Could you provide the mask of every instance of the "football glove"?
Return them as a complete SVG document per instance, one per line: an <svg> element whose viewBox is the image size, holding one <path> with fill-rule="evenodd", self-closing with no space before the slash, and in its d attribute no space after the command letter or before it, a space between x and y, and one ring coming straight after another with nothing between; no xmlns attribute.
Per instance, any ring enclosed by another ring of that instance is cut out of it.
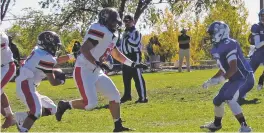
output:
<svg viewBox="0 0 264 133"><path fill-rule="evenodd" d="M147 69L149 67L145 64L141 63L137 63L133 62L131 66L133 68L140 68Z"/></svg>
<svg viewBox="0 0 264 133"><path fill-rule="evenodd" d="M222 76L216 78L212 78L208 80L205 82L204 83L202 86L204 89L208 89L211 85L212 86L225 82L225 78Z"/></svg>
<svg viewBox="0 0 264 133"><path fill-rule="evenodd" d="M57 70L53 70L54 76L55 74L55 79L57 79L61 81L61 84L64 84L66 80L66 76L64 72L61 71L63 70L58 69Z"/></svg>
<svg viewBox="0 0 264 133"><path fill-rule="evenodd" d="M98 68L99 66L102 70L109 71L111 70L109 66L107 64L97 61L95 61L95 65L96 64Z"/></svg>

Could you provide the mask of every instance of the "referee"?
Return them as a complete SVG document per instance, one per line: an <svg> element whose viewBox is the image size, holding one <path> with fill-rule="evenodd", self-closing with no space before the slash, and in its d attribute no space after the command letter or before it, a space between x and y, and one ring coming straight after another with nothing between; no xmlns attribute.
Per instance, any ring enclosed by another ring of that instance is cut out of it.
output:
<svg viewBox="0 0 264 133"><path fill-rule="evenodd" d="M125 24L126 29L122 36L121 43L121 50L123 54L133 61L140 63L141 61L141 37L142 37L139 31L135 28L134 21L133 17L130 15L125 15L123 21ZM146 88L144 79L142 75L141 69L133 68L123 65L122 70L123 76L124 90L124 94L122 98L121 99L121 103L132 100L131 95L131 80L133 77L137 91L139 98L136 102L137 103L147 103L148 101L146 94Z"/></svg>

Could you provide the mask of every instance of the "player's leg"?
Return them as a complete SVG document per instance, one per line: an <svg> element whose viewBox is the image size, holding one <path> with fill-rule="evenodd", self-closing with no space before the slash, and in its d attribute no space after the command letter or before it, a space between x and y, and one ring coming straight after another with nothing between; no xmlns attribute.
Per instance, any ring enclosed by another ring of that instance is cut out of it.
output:
<svg viewBox="0 0 264 133"><path fill-rule="evenodd" d="M142 75L141 69L138 69L134 68L132 72L134 81L135 81L135 84L136 88L139 98L136 102L137 103L147 103L148 101L146 93L146 88L145 81Z"/></svg>
<svg viewBox="0 0 264 133"><path fill-rule="evenodd" d="M26 104L29 109L28 115L27 116L24 121L22 120L18 120L16 119L19 131L22 132L26 132L31 129L31 128L36 120L42 115L42 109L41 100L38 96L38 92L37 92L34 84L33 81L28 79L21 82L19 81L17 81L17 94L20 99Z"/></svg>
<svg viewBox="0 0 264 133"><path fill-rule="evenodd" d="M228 82L226 83L225 83L213 100L214 108L214 121L201 126L200 128L204 128L208 129L212 131L216 131L222 128L222 119L224 115L224 104L225 100L223 99L225 90L228 88L229 84L229 82Z"/></svg>
<svg viewBox="0 0 264 133"><path fill-rule="evenodd" d="M257 89L260 90L263 88L264 76L264 70L261 76L260 76L258 81L258 85Z"/></svg>
<svg viewBox="0 0 264 133"><path fill-rule="evenodd" d="M226 101L231 110L236 118L240 124L241 126L240 130L243 132L247 132L251 131L251 129L247 124L244 116L242 112L241 106L238 104L237 99L238 101L240 86L241 88L246 81L244 80L236 80L238 81L233 81L225 92L224 98ZM238 90L234 89L237 88L238 88Z"/></svg>
<svg viewBox="0 0 264 133"><path fill-rule="evenodd" d="M254 52L254 53L251 58L249 62L250 65L254 73L255 73L255 72L259 66L262 62L262 58L260 57L262 57L262 53L259 52L261 51L258 51Z"/></svg>
<svg viewBox="0 0 264 133"><path fill-rule="evenodd" d="M122 70L123 81L124 87L124 94L122 98L121 97L121 102L123 103L127 101L130 101L132 99L131 94L131 84L132 74L131 72L132 68L128 66L123 65Z"/></svg>
<svg viewBox="0 0 264 133"><path fill-rule="evenodd" d="M1 68L1 113L5 118L5 120L2 126L2 128L7 128L15 124L15 119L14 119L12 110L9 103L7 95L5 94L3 88L4 90L5 85L13 78L15 74L16 68L14 63L11 63L6 65L2 67Z"/></svg>
<svg viewBox="0 0 264 133"><path fill-rule="evenodd" d="M77 99L69 101L59 101L56 114L55 113L57 121L61 121L62 116L66 110L71 109L75 109L90 110L94 109L97 105L98 101L97 100L97 95L95 86L95 82L96 82L98 77L98 73L94 73L88 69L84 67L76 67L74 71L74 79L78 89L79 89L82 99Z"/></svg>
<svg viewBox="0 0 264 133"><path fill-rule="evenodd" d="M180 49L179 52L179 64L178 71L181 72L182 72L182 65L184 57L184 53L182 49Z"/></svg>
<svg viewBox="0 0 264 133"><path fill-rule="evenodd" d="M57 109L57 107L55 103L48 97L40 94L38 94L41 100L42 108L42 116L46 116L53 115L56 113Z"/></svg>
<svg viewBox="0 0 264 133"><path fill-rule="evenodd" d="M244 84L240 87L239 92L239 101L241 101L243 99L244 100L246 96L246 93L250 91L254 86L254 82L255 82L254 78L254 74L253 73L250 73L246 76L246 80Z"/></svg>
<svg viewBox="0 0 264 133"><path fill-rule="evenodd" d="M190 72L191 71L190 64L190 49L186 49L186 51L185 55L186 53L185 57L186 61L187 71Z"/></svg>
<svg viewBox="0 0 264 133"><path fill-rule="evenodd" d="M104 96L106 96L109 101L109 109L111 113L114 123L115 127L114 132L126 131L131 130L131 129L124 127L123 128L122 121L120 115L120 94L113 82L107 75L103 74L102 73L99 77L97 82L96 83L96 87L100 93L101 92Z"/></svg>

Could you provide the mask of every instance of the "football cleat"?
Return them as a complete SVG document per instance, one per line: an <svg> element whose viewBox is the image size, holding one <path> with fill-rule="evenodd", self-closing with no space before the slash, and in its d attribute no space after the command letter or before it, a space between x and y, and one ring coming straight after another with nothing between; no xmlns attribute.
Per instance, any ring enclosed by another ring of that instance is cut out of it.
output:
<svg viewBox="0 0 264 133"><path fill-rule="evenodd" d="M64 101L59 101L56 114L55 113L56 119L57 121L61 121L62 116L64 113L68 108L68 106L66 102Z"/></svg>
<svg viewBox="0 0 264 133"><path fill-rule="evenodd" d="M136 101L134 102L137 103L147 103L148 101L148 99L143 99L145 100L139 99Z"/></svg>
<svg viewBox="0 0 264 133"><path fill-rule="evenodd" d="M115 122L115 130L114 128L113 132L118 132L129 131L133 131L134 129L124 127L122 124L123 120L122 122L121 117L119 120Z"/></svg>
<svg viewBox="0 0 264 133"><path fill-rule="evenodd" d="M25 120L28 116L28 113L24 112L16 112L15 115L16 124L18 131L23 132L28 132L25 130L24 129L22 126Z"/></svg>
<svg viewBox="0 0 264 133"><path fill-rule="evenodd" d="M200 126L200 128L205 128L210 130L211 131L216 131L221 129L222 127L222 125L217 126L213 123L215 122L210 122L210 123Z"/></svg>
<svg viewBox="0 0 264 133"><path fill-rule="evenodd" d="M251 127L247 126L244 125L244 122L239 130L239 132L251 132L252 131Z"/></svg>
<svg viewBox="0 0 264 133"><path fill-rule="evenodd" d="M6 117L4 122L2 126L0 127L3 129L10 128L8 127L12 126L16 124L16 121L13 115L9 115L11 116Z"/></svg>
<svg viewBox="0 0 264 133"><path fill-rule="evenodd" d="M133 99L130 97L123 97L120 99L121 103L124 103L128 101L131 101Z"/></svg>
<svg viewBox="0 0 264 133"><path fill-rule="evenodd" d="M16 124L20 126L22 126L24 122L28 115L28 113L24 112L16 112L15 115Z"/></svg>

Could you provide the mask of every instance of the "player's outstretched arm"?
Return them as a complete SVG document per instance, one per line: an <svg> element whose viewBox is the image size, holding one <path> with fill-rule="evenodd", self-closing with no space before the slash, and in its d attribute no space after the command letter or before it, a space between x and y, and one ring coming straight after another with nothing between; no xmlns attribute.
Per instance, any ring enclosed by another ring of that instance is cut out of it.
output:
<svg viewBox="0 0 264 133"><path fill-rule="evenodd" d="M132 61L124 55L115 47L111 52L112 57L121 63L134 68L140 68L147 69L148 67L144 64L140 63L136 63Z"/></svg>
<svg viewBox="0 0 264 133"><path fill-rule="evenodd" d="M57 58L57 64L60 64L65 63L71 59L75 59L73 54L66 54L68 55L64 55Z"/></svg>
<svg viewBox="0 0 264 133"><path fill-rule="evenodd" d="M56 86L59 85L64 84L64 81L59 80L61 79L56 79L54 73L52 72L48 72L50 73L46 73L47 78L52 86Z"/></svg>
<svg viewBox="0 0 264 133"><path fill-rule="evenodd" d="M224 73L220 68L218 71L212 78L216 78L221 76L225 74Z"/></svg>

